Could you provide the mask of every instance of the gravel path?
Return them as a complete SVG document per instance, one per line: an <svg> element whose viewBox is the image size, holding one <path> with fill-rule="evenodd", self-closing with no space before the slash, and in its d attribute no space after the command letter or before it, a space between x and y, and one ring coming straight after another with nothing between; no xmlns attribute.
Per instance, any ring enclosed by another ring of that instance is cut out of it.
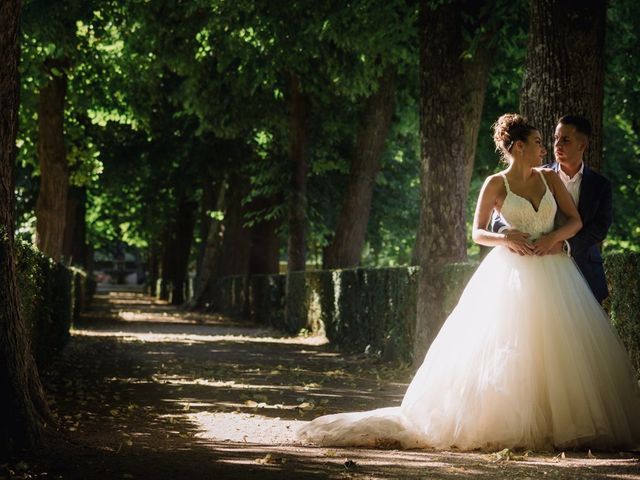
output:
<svg viewBox="0 0 640 480"><path fill-rule="evenodd" d="M73 330L71 340L62 357L43 376L54 409L59 417L62 436L48 453L0 465L0 478L185 479L355 478L359 479L406 478L450 479L482 478L493 479L532 479L537 478L640 479L639 453L559 452L511 455L507 454L320 448L298 444L293 433L298 425L320 414L398 405L411 375L407 369L391 369L368 357L347 356L334 352L321 338L287 337L278 332L213 314L198 314L181 311L136 292L98 292L93 309Z"/></svg>

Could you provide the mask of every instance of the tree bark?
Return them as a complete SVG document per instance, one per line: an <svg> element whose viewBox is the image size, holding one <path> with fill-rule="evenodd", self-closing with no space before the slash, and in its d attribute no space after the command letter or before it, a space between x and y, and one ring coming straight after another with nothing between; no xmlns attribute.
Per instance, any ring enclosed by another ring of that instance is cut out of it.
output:
<svg viewBox="0 0 640 480"><path fill-rule="evenodd" d="M174 266L173 247L172 228L171 221L167 221L163 228L160 238L160 246L161 256L160 261L159 276L161 280L160 288L156 293L158 299L163 300L170 300L170 287L173 276Z"/></svg>
<svg viewBox="0 0 640 480"><path fill-rule="evenodd" d="M463 66L465 90L464 94L465 102L464 133L465 143L465 183L467 195L472 177L480 128L488 78L493 56L494 49L487 47L488 37L476 49L472 58L463 61Z"/></svg>
<svg viewBox="0 0 640 480"><path fill-rule="evenodd" d="M489 73L495 49L490 46L491 35L487 35L479 44L472 58L463 61L463 65L465 89L465 150L466 154L465 165L465 195L468 199L475 160L479 133ZM480 245L480 254L483 259L491 248Z"/></svg>
<svg viewBox="0 0 640 480"><path fill-rule="evenodd" d="M204 239L204 250L199 272L196 283L194 296L189 305L192 308L198 308L205 307L211 302L213 286L220 247L222 242L222 234L223 230L221 221L212 219L209 227L207 231L207 235ZM227 181L225 177L216 182L210 190L213 191L211 196L214 197L214 210L219 211L225 211L225 198L227 191Z"/></svg>
<svg viewBox="0 0 640 480"><path fill-rule="evenodd" d="M214 277L215 281L223 277L231 275L247 275L249 271L249 264L251 244L251 229L245 226L247 206L242 204L247 192L247 180L239 175L232 175L227 193L228 197L225 201L226 205L223 223L223 232L219 255L218 267Z"/></svg>
<svg viewBox="0 0 640 480"><path fill-rule="evenodd" d="M275 274L279 273L279 265L280 243L277 233L277 229L280 223L277 219L266 219L259 222L251 227L251 246L249 264L249 274ZM267 198L261 197L250 204L250 208L254 210L262 210L270 208L279 203L276 197Z"/></svg>
<svg viewBox="0 0 640 480"><path fill-rule="evenodd" d="M288 272L306 270L306 241L307 217L306 210L307 204L306 193L308 164L310 105L309 97L301 90L299 78L292 74L290 82L290 154L291 168L289 208Z"/></svg>
<svg viewBox="0 0 640 480"><path fill-rule="evenodd" d="M527 57L521 97L521 111L540 131L548 151L547 161L553 161L553 135L558 118L566 114L584 115L592 123L593 133L584 160L592 168L599 171L602 160L602 124L604 89L604 44L606 13L606 0L532 0L530 4L530 19Z"/></svg>
<svg viewBox="0 0 640 480"><path fill-rule="evenodd" d="M195 219L197 208L197 202L190 199L185 195L181 195L176 211L176 217L173 223L172 241L173 247L173 263L171 283L172 287L171 296L171 303L174 305L182 305L186 300L185 289L187 281L188 266L191 247L195 225Z"/></svg>
<svg viewBox="0 0 640 480"><path fill-rule="evenodd" d="M464 193L466 155L464 118L465 114L463 65L460 59L463 49L461 2L456 1L431 7L427 2L421 2L419 19L421 96L420 105L421 159L421 210L417 244L420 272L418 282L417 316L414 357L418 364L422 362L424 355L444 321L442 280L441 276L443 268L447 263L466 260L465 210L467 198Z"/></svg>
<svg viewBox="0 0 640 480"><path fill-rule="evenodd" d="M66 157L66 149L64 139L64 105L67 88L67 79L64 69L68 65L63 61L55 61L51 59L44 63L50 76L50 81L40 90L38 104L38 138L37 147L40 169L40 186L36 206L36 244L43 253L57 261L61 258L63 251L66 215L67 193L69 182L69 170Z"/></svg>
<svg viewBox="0 0 640 480"><path fill-rule="evenodd" d="M67 211L66 215L63 252L63 257L70 262L70 263L86 269L87 264L86 225L86 189L83 187L72 187L68 189L67 204Z"/></svg>
<svg viewBox="0 0 640 480"><path fill-rule="evenodd" d="M203 268L203 262L207 245L207 238L214 221L211 217L210 212L216 209L216 186L211 175L209 168L205 168L201 179L202 185L202 192L199 216L199 236L201 240L198 251L196 266L195 289L200 282Z"/></svg>
<svg viewBox="0 0 640 480"><path fill-rule="evenodd" d="M148 270L148 275L146 280L147 284L147 293L152 296L158 296L157 287L157 281L159 277L160 271L160 247L156 244L154 244L148 248L148 258L147 262Z"/></svg>
<svg viewBox="0 0 640 480"><path fill-rule="evenodd" d="M386 141L395 109L395 69L389 68L379 80L378 89L366 100L361 119L354 150L346 189L333 240L325 252L323 267L327 269L358 267L365 240L376 178L379 171Z"/></svg>
<svg viewBox="0 0 640 480"><path fill-rule="evenodd" d="M18 123L19 95L18 65L20 49L19 44L20 0L7 0L0 3L0 293L0 381L0 454L7 454L15 449L37 447L43 442L46 424L51 422L51 417L31 350L31 345L20 310L16 274L14 247L14 170L16 151L15 147Z"/></svg>

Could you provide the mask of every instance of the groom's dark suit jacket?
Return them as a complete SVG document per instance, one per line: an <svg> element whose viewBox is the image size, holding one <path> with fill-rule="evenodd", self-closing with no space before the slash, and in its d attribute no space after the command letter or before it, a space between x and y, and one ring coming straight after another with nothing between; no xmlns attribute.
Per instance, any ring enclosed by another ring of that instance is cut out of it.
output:
<svg viewBox="0 0 640 480"><path fill-rule="evenodd" d="M568 240L571 250L571 255L584 276L597 300L601 303L608 295L608 290L599 245L604 239L612 222L612 189L610 181L585 165L580 190L578 205L578 211L583 223L583 228L573 237ZM492 223L492 230L497 231L504 224L498 215L494 215ZM560 165L556 163L544 166L558 171Z"/></svg>

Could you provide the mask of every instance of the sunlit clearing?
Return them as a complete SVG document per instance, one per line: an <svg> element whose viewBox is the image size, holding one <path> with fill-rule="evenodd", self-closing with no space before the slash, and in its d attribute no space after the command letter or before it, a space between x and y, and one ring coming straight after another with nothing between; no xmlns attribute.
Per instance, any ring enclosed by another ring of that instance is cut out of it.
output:
<svg viewBox="0 0 640 480"><path fill-rule="evenodd" d="M173 375L165 375L157 374L152 376L153 380L157 383L180 386L207 386L219 388L224 388L228 390L258 390L282 392L286 390L298 392L303 392L313 390L320 390L319 386L315 387L302 385L286 385L250 384L239 382L233 380L229 381L224 381L212 379L207 379L199 378L195 379L180 377Z"/></svg>
<svg viewBox="0 0 640 480"><path fill-rule="evenodd" d="M163 311L138 311L124 310L120 309L117 314L118 319L127 322L164 323L195 324L204 324L209 325L214 324L219 325L223 324L230 325L230 319L218 314L208 314L188 312L176 312L175 310Z"/></svg>
<svg viewBox="0 0 640 480"><path fill-rule="evenodd" d="M295 442L295 431L303 422L292 420L284 420L278 417L274 418L254 414L236 413L230 413L200 412L186 415L186 419L194 424L198 432L195 437L209 440L256 443L273 444L291 444Z"/></svg>
<svg viewBox="0 0 640 480"><path fill-rule="evenodd" d="M326 344L328 342L327 338L323 336L295 337L271 337L267 336L261 337L228 334L226 335L204 335L194 334L172 333L135 332L127 331L103 331L73 328L70 333L75 336L100 337L114 337L119 339L124 342L161 343L169 342L186 344L224 342L237 343L270 343L300 345L317 346Z"/></svg>

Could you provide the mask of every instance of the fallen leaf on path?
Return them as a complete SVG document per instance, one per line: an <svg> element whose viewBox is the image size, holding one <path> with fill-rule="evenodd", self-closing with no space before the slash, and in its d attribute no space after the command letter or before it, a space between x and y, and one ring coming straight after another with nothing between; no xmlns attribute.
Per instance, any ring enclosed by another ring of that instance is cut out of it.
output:
<svg viewBox="0 0 640 480"><path fill-rule="evenodd" d="M495 453L495 461L499 462L502 461L524 461L528 459L528 451L523 455L516 454L508 448L507 448Z"/></svg>
<svg viewBox="0 0 640 480"><path fill-rule="evenodd" d="M314 409L315 407L315 405L313 403L309 402L303 402L297 406L297 408L303 411L310 411Z"/></svg>
<svg viewBox="0 0 640 480"><path fill-rule="evenodd" d="M271 453L267 453L263 458L256 459L256 463L263 464L285 464L286 462L286 458L273 456Z"/></svg>

